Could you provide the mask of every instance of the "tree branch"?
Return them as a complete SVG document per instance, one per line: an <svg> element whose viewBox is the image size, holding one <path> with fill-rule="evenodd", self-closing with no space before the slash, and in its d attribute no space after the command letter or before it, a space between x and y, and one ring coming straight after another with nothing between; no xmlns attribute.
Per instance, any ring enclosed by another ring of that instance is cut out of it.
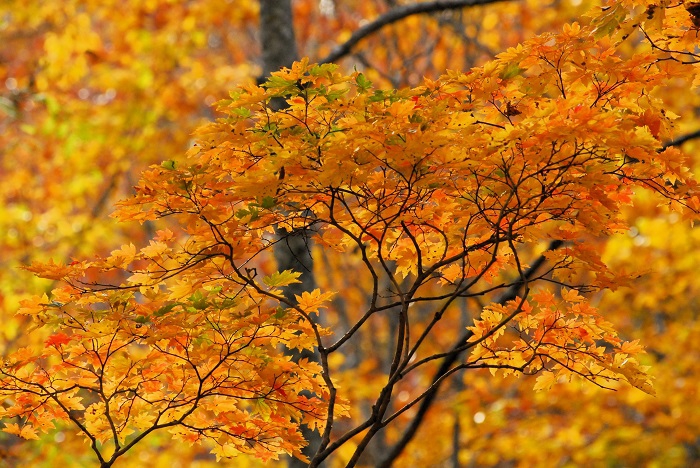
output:
<svg viewBox="0 0 700 468"><path fill-rule="evenodd" d="M427 2L405 5L394 8L356 30L347 41L336 46L330 54L318 61L320 64L334 62L350 54L352 50L360 41L378 31L385 26L402 20L410 16L463 8L489 4L508 0L435 0L437 1Z"/></svg>
<svg viewBox="0 0 700 468"><path fill-rule="evenodd" d="M662 146L662 151L670 147L680 146L684 143L693 139L700 138L700 129L695 131L681 136L673 140L666 143Z"/></svg>
<svg viewBox="0 0 700 468"><path fill-rule="evenodd" d="M463 347L472 335L471 331L467 330L453 345L450 351L431 380L432 388L425 394L416 414L400 439L390 450L387 456L378 464L378 468L389 468L402 452L415 435L427 412L435 400L444 376L449 373L452 366L461 355ZM521 279L515 282L511 286L496 302L502 305L516 298L521 287L534 276L546 261L546 257L542 253L523 274ZM550 242L547 251L557 250L565 243L560 239Z"/></svg>

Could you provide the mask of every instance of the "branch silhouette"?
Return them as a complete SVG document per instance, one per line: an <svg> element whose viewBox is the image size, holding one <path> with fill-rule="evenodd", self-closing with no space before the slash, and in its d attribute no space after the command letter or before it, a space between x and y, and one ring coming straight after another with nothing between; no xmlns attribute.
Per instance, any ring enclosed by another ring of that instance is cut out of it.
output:
<svg viewBox="0 0 700 468"><path fill-rule="evenodd" d="M441 11L452 10L506 1L510 0L439 0L431 2L426 2L401 6L394 8L356 30L347 41L336 46L331 53L317 62L322 64L336 61L350 54L355 46L362 40L371 35L377 32L386 26L395 23L413 15L433 13Z"/></svg>
<svg viewBox="0 0 700 468"><path fill-rule="evenodd" d="M463 347L472 335L471 331L467 330L452 346L448 356L444 360L431 380L432 387L425 395L415 415L399 441L390 449L386 457L378 464L378 468L390 468L395 461L415 435L425 416L436 398L444 376L449 372L462 353ZM496 302L502 305L516 298L523 284L534 277L546 261L546 256L543 254L538 257L524 273L524 278L514 283ZM555 250L563 246L564 242L556 239L549 244L547 251Z"/></svg>
<svg viewBox="0 0 700 468"><path fill-rule="evenodd" d="M680 146L686 142L695 139L700 138L700 129L695 131L684 135L682 135L675 139L666 143L662 147L662 149L666 149L670 147Z"/></svg>

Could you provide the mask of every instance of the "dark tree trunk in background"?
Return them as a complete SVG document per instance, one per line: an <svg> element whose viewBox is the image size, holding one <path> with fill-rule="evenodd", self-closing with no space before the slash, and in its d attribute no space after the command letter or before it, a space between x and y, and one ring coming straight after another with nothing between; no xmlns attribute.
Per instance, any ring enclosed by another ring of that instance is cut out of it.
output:
<svg viewBox="0 0 700 468"><path fill-rule="evenodd" d="M293 26L291 4L291 0L260 0L260 26L263 61L263 77L268 77L271 73L283 67L290 67L294 61L298 59L295 37Z"/></svg>
<svg viewBox="0 0 700 468"><path fill-rule="evenodd" d="M292 63L298 59L293 23L291 0L260 0L260 29L263 63L263 81L273 72L283 67L291 67ZM288 286L285 292L286 298L294 302L294 295L300 295L304 291L310 291L316 288L313 272L313 265L307 233L300 231L289 233L281 230L277 232L278 241L274 249L274 254L279 271L293 270L301 273L301 282ZM310 459L314 455L320 442L320 436L317 431L312 431L304 427L302 431L304 438L310 443L303 451ZM307 464L292 457L288 462L288 466L292 468L306 467ZM293 355L294 359L304 358L317 359L309 352ZM285 105L283 100L270 103L274 109L282 109Z"/></svg>

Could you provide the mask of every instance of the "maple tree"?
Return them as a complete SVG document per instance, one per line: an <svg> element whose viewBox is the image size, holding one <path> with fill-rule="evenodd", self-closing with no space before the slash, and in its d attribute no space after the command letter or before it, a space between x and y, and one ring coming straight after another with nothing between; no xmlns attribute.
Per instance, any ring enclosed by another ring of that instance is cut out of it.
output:
<svg viewBox="0 0 700 468"><path fill-rule="evenodd" d="M46 340L6 355L0 388L11 400L1 414L18 419L4 430L32 440L62 419L76 425L104 467L161 429L186 442L210 441L218 458L248 453L266 460L286 452L303 458L299 425L316 426L323 437L310 465L316 466L335 453L344 466L358 463L371 441L387 430L396 446L382 463L392 464L423 419L412 412L429 408L437 388L451 376L487 369L500 375L537 374L536 390L578 377L602 387L616 387L621 380L650 394L654 391L645 366L639 363L640 343L622 340L602 310L615 305L615 298L596 306L590 293L632 284L641 264L630 263L629 273L606 265L625 262L603 252L607 237L627 231L633 222L625 207L665 204L679 220L693 220L699 204L688 157L672 144L674 111L685 115L685 104L662 98L662 87L695 84L695 14L684 7L621 1L557 32L539 35L467 72L451 72L408 89L390 90L374 87L372 72L344 75L337 66L298 62L261 85L242 85L217 107L224 117L197 130L195 148L144 171L134 196L121 202L116 218L148 224L175 219L141 249L130 243L88 261L33 263L29 270L46 279L64 282L49 294L24 300L20 311ZM305 232L310 250L333 270L319 288L290 300L284 292L303 272L276 271L265 253L287 240L274 232ZM390 350L381 369L347 365L349 350L381 328ZM292 361L284 349L316 349L320 361ZM338 298L345 283L363 293ZM284 98L289 106L273 112L270 101ZM638 50L628 51L630 34L638 35ZM479 310L474 321L463 311L474 306ZM353 278L337 278L338 272L352 270ZM360 400L370 409L356 413Z"/></svg>

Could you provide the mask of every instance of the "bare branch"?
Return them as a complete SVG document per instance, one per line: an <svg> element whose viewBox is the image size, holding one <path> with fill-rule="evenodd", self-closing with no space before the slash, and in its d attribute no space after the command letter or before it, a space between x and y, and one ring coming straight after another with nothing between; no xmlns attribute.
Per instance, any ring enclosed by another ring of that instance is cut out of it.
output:
<svg viewBox="0 0 700 468"><path fill-rule="evenodd" d="M450 373L453 365L459 357L466 343L473 334L468 330L453 344L450 351L431 380L432 384L429 391L425 392L424 397L414 417L401 438L389 452L385 459L380 462L377 466L381 468L389 468L415 435L427 412L435 400L444 376ZM533 277L546 261L546 257L543 253L531 265L513 285L496 302L502 305L516 298L522 286ZM561 247L565 242L557 240L550 243L548 251L555 250Z"/></svg>
<svg viewBox="0 0 700 468"><path fill-rule="evenodd" d="M672 147L680 146L686 142L695 139L700 138L700 130L696 130L696 131L683 135L677 138L666 143L662 146L662 150Z"/></svg>
<svg viewBox="0 0 700 468"><path fill-rule="evenodd" d="M377 32L384 27L414 15L431 13L448 10L464 8L494 3L508 0L439 0L435 1L419 3L406 5L394 8L356 30L347 41L336 46L330 54L318 61L320 64L334 62L350 54L352 50L360 41Z"/></svg>

